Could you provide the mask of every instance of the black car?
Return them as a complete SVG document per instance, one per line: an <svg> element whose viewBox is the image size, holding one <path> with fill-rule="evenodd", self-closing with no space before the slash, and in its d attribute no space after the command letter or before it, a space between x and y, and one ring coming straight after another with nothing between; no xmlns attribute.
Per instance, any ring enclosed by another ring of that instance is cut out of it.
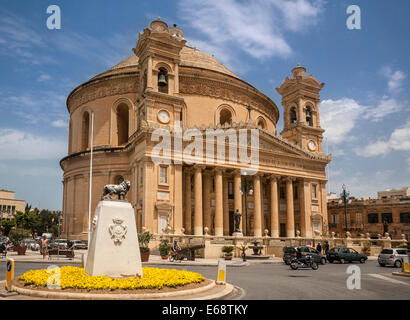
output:
<svg viewBox="0 0 410 320"><path fill-rule="evenodd" d="M330 249L327 255L327 259L331 264L335 261L339 261L341 263L356 261L363 263L368 259L366 255L359 253L354 249L353 248L341 247L337 247Z"/></svg>
<svg viewBox="0 0 410 320"><path fill-rule="evenodd" d="M302 256L311 255L313 259L314 262L322 264L326 264L326 257L313 247L306 246L292 247L294 246L290 247L284 247L284 253L283 260L285 264L289 265L291 260L295 257L295 253L297 249L301 249Z"/></svg>

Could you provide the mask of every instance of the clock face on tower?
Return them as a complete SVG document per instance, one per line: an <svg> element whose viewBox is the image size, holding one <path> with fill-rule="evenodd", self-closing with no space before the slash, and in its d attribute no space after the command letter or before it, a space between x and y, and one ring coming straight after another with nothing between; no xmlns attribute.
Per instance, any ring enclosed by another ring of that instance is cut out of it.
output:
<svg viewBox="0 0 410 320"><path fill-rule="evenodd" d="M166 110L160 110L157 115L158 120L162 123L168 123L170 119L169 114Z"/></svg>
<svg viewBox="0 0 410 320"><path fill-rule="evenodd" d="M312 140L311 139L308 143L308 146L309 150L314 151L316 150L316 143Z"/></svg>

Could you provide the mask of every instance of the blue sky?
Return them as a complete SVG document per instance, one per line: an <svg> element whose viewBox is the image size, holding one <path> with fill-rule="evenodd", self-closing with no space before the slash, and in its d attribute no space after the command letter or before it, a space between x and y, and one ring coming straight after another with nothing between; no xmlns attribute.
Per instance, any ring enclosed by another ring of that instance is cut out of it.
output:
<svg viewBox="0 0 410 320"><path fill-rule="evenodd" d="M410 186L410 96L409 83L410 69L408 36L410 29L410 2L406 0L384 1L375 0L337 1L281 0L157 1L124 0L120 1L38 1L21 0L4 2L0 5L0 188L15 190L17 199L23 199L34 206L50 209L62 209L62 173L58 161L67 154L68 124L69 117L65 103L66 97L73 88L131 55L140 31L159 16L170 25L176 23L183 30L190 45L214 56L232 70L275 101L280 110L279 133L283 126L281 100L276 90L297 63L301 64L320 81L326 83L321 93L321 125L326 131L329 153L334 154L330 169L329 191L339 193L344 182L354 197L375 196L378 190ZM46 28L47 7L52 4L60 5L62 27L59 31ZM346 28L347 7L352 4L359 5L361 12L361 30L350 30Z"/></svg>

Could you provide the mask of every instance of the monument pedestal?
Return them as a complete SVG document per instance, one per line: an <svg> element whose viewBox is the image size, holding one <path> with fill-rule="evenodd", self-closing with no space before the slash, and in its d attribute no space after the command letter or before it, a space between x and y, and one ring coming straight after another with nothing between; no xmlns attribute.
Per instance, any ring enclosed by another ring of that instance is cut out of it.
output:
<svg viewBox="0 0 410 320"><path fill-rule="evenodd" d="M232 236L237 237L243 237L243 233L241 232L233 232Z"/></svg>
<svg viewBox="0 0 410 320"><path fill-rule="evenodd" d="M136 226L134 211L130 203L126 201L107 200L103 200L98 203L95 213L91 237L87 257L85 268L85 272L91 276L105 275L113 278L120 277L134 277L137 275L142 276L142 268Z"/></svg>

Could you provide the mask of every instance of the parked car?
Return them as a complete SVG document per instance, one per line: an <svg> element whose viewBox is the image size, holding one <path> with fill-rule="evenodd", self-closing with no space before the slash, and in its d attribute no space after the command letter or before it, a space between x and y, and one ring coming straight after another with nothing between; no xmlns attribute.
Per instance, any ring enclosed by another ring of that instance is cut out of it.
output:
<svg viewBox="0 0 410 320"><path fill-rule="evenodd" d="M66 239L54 239L51 243L51 248L59 247L61 249L67 249L68 247L68 240Z"/></svg>
<svg viewBox="0 0 410 320"><path fill-rule="evenodd" d="M378 257L378 261L379 265L383 267L386 266L393 266L397 268L401 267L403 263L403 259L407 256L407 249L401 248L394 248L390 249L383 249L379 255Z"/></svg>
<svg viewBox="0 0 410 320"><path fill-rule="evenodd" d="M307 246L302 246L296 247L292 246L293 247L285 247L284 249L284 253L283 260L288 266L293 258L294 258L296 250L298 247L301 250L302 256L311 255L313 259L314 262L322 264L326 264L326 257L317 250L315 248Z"/></svg>
<svg viewBox="0 0 410 320"><path fill-rule="evenodd" d="M26 239L25 238L24 242L23 242L26 247L33 251L38 251L40 249L40 245L33 239L30 238Z"/></svg>
<svg viewBox="0 0 410 320"><path fill-rule="evenodd" d="M86 243L84 241L80 240L72 240L72 245L73 245L75 250L82 249L88 249L88 247Z"/></svg>
<svg viewBox="0 0 410 320"><path fill-rule="evenodd" d="M359 253L354 249L352 248L340 247L337 247L330 249L327 255L327 259L331 264L335 261L339 261L341 263L349 262L358 261L361 263L363 263L368 259L366 255Z"/></svg>

